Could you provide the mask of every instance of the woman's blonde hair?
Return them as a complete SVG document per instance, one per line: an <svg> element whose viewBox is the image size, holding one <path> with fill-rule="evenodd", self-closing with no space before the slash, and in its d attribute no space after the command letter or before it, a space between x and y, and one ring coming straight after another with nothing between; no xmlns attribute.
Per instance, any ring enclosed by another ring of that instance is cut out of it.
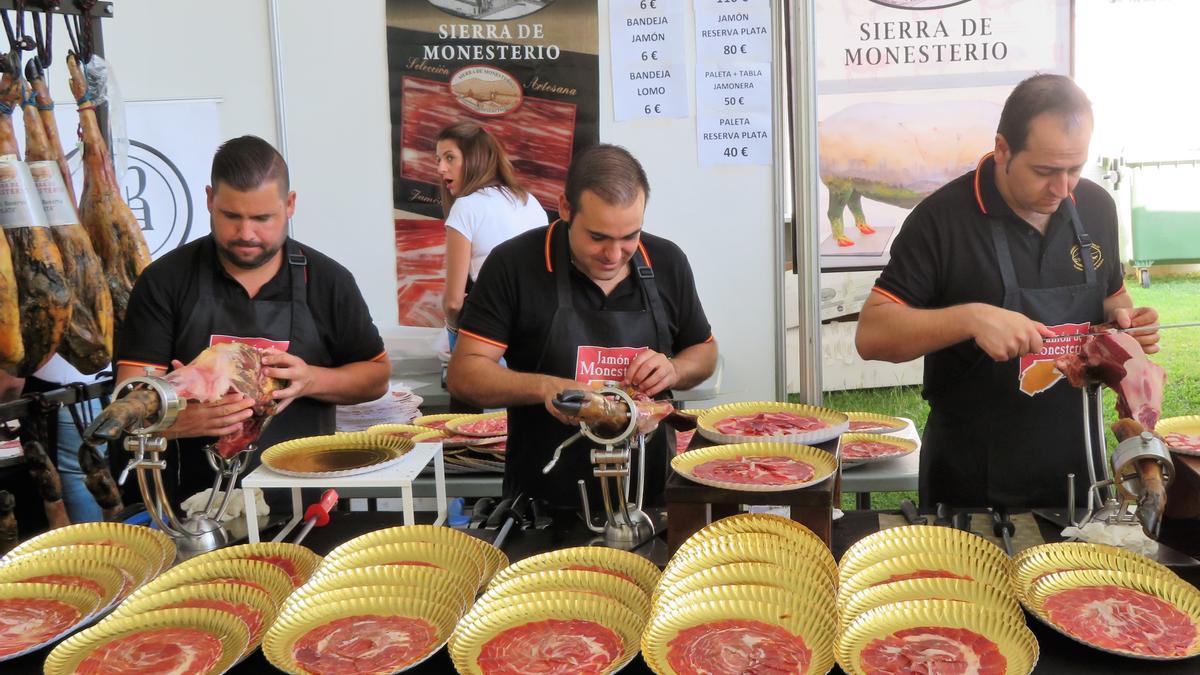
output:
<svg viewBox="0 0 1200 675"><path fill-rule="evenodd" d="M500 142L475 121L464 120L445 127L437 136L437 141L449 140L455 142L462 156L463 172L458 197L466 196L485 187L499 186L504 188L523 204L530 194L516 177L512 163ZM447 216L456 198L441 184L440 193L444 215Z"/></svg>

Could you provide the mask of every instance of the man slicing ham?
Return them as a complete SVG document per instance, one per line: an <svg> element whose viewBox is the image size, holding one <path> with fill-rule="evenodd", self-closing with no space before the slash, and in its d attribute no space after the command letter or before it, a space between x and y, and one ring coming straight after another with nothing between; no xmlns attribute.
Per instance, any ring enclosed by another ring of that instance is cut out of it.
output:
<svg viewBox="0 0 1200 675"><path fill-rule="evenodd" d="M958 507L1060 506L1067 498L1065 475L1076 474L1075 494L1082 504L1088 491L1080 395L1054 367L1055 359L1080 346L1078 340L1046 339L1087 331L1104 322L1123 328L1155 325L1158 317L1153 308L1134 308L1122 282L1115 203L1100 186L1081 178L1094 122L1089 100L1068 77L1038 74L1016 86L1001 112L994 148L973 171L939 189L911 211L893 245L890 259L861 313L856 342L862 358L901 362L925 355L924 394L931 408L923 439L919 496L926 507L942 502ZM1157 351L1158 331L1136 332L1136 339L1148 354Z"/></svg>
<svg viewBox="0 0 1200 675"><path fill-rule="evenodd" d="M334 432L334 406L374 400L386 391L390 369L383 343L352 275L335 261L287 236L287 223L295 209L296 193L290 189L287 165L271 144L251 135L223 143L213 159L211 184L207 189L212 233L165 255L146 268L134 287L123 327L117 336L117 382L145 373L160 374L189 362L211 345L238 341L266 350L261 360L265 375L288 383L273 392L276 415L256 443L260 450L287 439ZM235 433L252 414L256 400L235 392L212 403L190 403L165 435L177 441L179 465L162 472L170 496L175 503L211 485L213 474L200 447L214 438Z"/></svg>
<svg viewBox="0 0 1200 675"><path fill-rule="evenodd" d="M508 407L508 441L503 492L510 496L522 492L562 508L580 508L577 479L593 479L587 451L566 451L550 477L541 472L557 446L578 429L550 403L557 395L594 379L616 379L650 397L667 397L671 388L690 388L706 379L715 369L717 351L686 257L675 244L642 231L649 184L640 163L623 148L600 144L574 156L559 205L561 220L520 235L496 247L483 266L460 320L459 338L449 366L447 385L454 396L483 407ZM657 433L648 440L645 492L647 504L660 504L666 476L666 463L672 452L667 433ZM512 370L497 365L501 356ZM588 493L598 499L598 489Z"/></svg>

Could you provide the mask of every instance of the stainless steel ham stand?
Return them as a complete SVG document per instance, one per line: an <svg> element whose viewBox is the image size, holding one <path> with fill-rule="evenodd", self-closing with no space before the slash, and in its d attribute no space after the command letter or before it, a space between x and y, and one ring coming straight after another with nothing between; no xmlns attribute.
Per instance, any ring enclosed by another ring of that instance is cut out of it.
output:
<svg viewBox="0 0 1200 675"><path fill-rule="evenodd" d="M593 465L593 476L598 477L606 518L605 525L597 525L592 518L587 486L584 480L579 480L578 485L585 523L593 532L603 535L605 544L615 548L631 549L654 537L656 533L653 521L643 510L645 479L645 435L638 432L638 408L632 397L612 382L593 393L608 397L615 397L615 406L624 406L626 419L623 427L608 437L599 428L604 425L579 420L580 430L557 447L551 460L543 469L543 474L548 474L555 466L565 448L584 438L600 445L590 450L590 459ZM570 396L577 393L582 396L586 392L564 392L554 403L559 410L573 417L579 417L581 398ZM638 453L638 461L636 501L630 503L631 473L630 461L635 447Z"/></svg>
<svg viewBox="0 0 1200 675"><path fill-rule="evenodd" d="M135 415L125 421L120 430L127 434L123 442L124 448L133 455L116 482L122 486L131 471L135 471L142 499L155 525L174 539L181 560L228 545L230 536L220 522L226 512L234 486L255 446L250 446L230 460L221 457L210 445L204 449L210 465L216 474L212 491L202 512L182 520L174 513L164 487L162 473L167 464L159 454L167 450L167 440L162 434L173 425L187 403L164 378L152 376L140 376L126 380L114 395L114 401L106 411L120 405L123 398L136 391L153 393L157 398L157 409L152 404L148 409L157 411L148 416ZM119 415L107 416L102 413L84 433L89 440L110 440L115 438L113 419L120 419ZM223 496L215 519L207 516L219 493Z"/></svg>

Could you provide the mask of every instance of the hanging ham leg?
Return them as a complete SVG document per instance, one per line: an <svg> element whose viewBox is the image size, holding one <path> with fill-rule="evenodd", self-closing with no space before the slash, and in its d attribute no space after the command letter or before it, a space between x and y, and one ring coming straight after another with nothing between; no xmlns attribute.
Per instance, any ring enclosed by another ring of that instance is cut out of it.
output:
<svg viewBox="0 0 1200 675"><path fill-rule="evenodd" d="M20 311L17 284L7 237L0 236L0 371L14 371L24 358L24 349L20 327Z"/></svg>
<svg viewBox="0 0 1200 675"><path fill-rule="evenodd" d="M113 306L115 327L119 330L134 282L150 260L150 255L138 221L121 196L111 159L92 104L87 98L87 84L80 65L72 54L67 59L72 93L80 103L79 112L80 127L83 138L84 183L80 206L80 216L93 246L103 263Z"/></svg>
<svg viewBox="0 0 1200 675"><path fill-rule="evenodd" d="M42 498L49 529L54 529L70 525L70 521L67 510L62 498L62 490L61 477L42 444L36 440L21 443L31 479L37 485Z"/></svg>
<svg viewBox="0 0 1200 675"><path fill-rule="evenodd" d="M95 373L109 364L112 357L113 325L113 310L110 292L106 284L100 282L104 277L104 269L79 218L69 173L63 174L65 163L56 131L51 139L50 134L55 124L50 96L39 93L37 106L26 101L23 118L26 134L26 158L49 220L50 232L59 251L72 300L70 320L57 351L74 367L84 374ZM45 83L38 77L34 89L46 90ZM49 106L50 110L39 110L43 106Z"/></svg>
<svg viewBox="0 0 1200 675"><path fill-rule="evenodd" d="M101 508L105 520L110 520L123 509L123 505L120 491L110 472L107 462L95 446L87 442L82 442L78 451L80 469L84 475L85 484L91 494Z"/></svg>
<svg viewBox="0 0 1200 675"><path fill-rule="evenodd" d="M24 98L20 80L6 72L0 79L0 153L11 161L0 162L0 182L3 186L5 211L20 215L4 215L9 219L5 229L17 286L24 357L16 367L15 374L20 377L28 376L45 364L57 349L69 322L71 309L71 295L60 254L44 218L40 201L32 185L23 183L19 176L28 169L19 162L18 149L11 114ZM27 196L31 198L32 208L17 204Z"/></svg>
<svg viewBox="0 0 1200 675"><path fill-rule="evenodd" d="M38 112L47 141L47 146L52 153L52 157L58 165L69 195L74 204L75 196L73 180L58 130L54 109L54 103L41 70L29 67L37 62L31 61L27 63L27 79L35 94Z"/></svg>
<svg viewBox="0 0 1200 675"><path fill-rule="evenodd" d="M252 416L243 422L240 430L218 439L215 448L226 459L244 450L257 439L276 409L276 402L272 397L273 392L286 386L283 381L266 376L262 362L263 350L241 343L231 342L213 345L201 352L192 362L165 375L164 379L173 386L178 396L189 401L212 402L229 393L239 392L255 400ZM139 389L128 393L105 408L84 433L87 441L115 440L123 433L155 419L159 411L160 402L156 394L147 389Z"/></svg>
<svg viewBox="0 0 1200 675"><path fill-rule="evenodd" d="M18 527L14 512L16 500L13 494L5 490L0 490L0 556L5 555L18 544Z"/></svg>

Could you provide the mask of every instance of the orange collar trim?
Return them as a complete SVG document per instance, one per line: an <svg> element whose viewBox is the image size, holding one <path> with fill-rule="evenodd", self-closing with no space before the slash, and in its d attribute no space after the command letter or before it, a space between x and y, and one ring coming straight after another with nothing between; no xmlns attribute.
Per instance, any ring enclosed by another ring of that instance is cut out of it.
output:
<svg viewBox="0 0 1200 675"><path fill-rule="evenodd" d="M994 152L988 152L980 159L975 170L974 183L974 191L977 204L980 210L985 215L989 215L982 198L981 183L981 171L984 164L988 159L994 157ZM1073 203L1077 203L1073 193L1070 193L1069 196Z"/></svg>
<svg viewBox="0 0 1200 675"><path fill-rule="evenodd" d="M561 219L557 219L548 226L544 246L544 255L546 268L548 272L554 272L552 257L552 239L555 227L561 222ZM638 247L648 267L652 269L652 262L643 242L639 238Z"/></svg>

